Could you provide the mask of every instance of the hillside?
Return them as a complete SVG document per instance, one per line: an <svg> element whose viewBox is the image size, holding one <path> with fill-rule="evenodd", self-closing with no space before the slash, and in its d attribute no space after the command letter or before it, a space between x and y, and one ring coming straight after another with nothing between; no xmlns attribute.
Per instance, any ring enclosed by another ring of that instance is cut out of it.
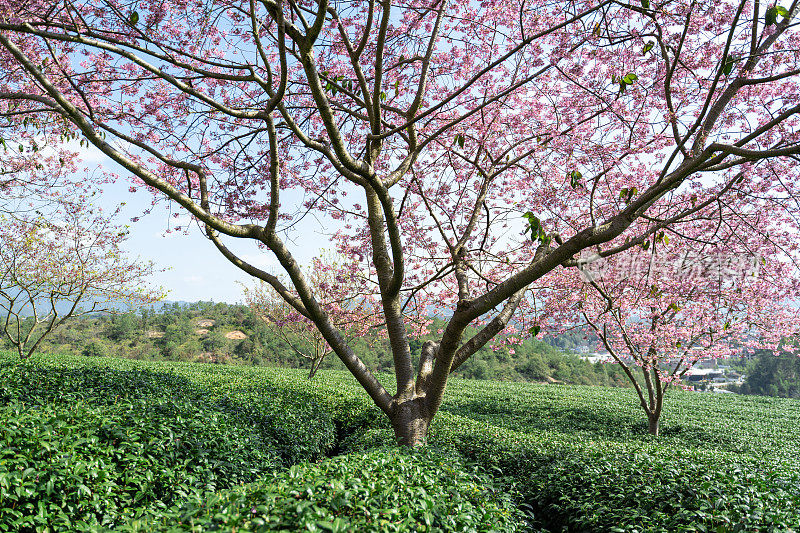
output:
<svg viewBox="0 0 800 533"><path fill-rule="evenodd" d="M343 372L322 371L310 382L303 370L60 356L20 363L7 355L0 357L1 438L5 444L0 456L0 523L17 531L34 531L44 526L86 531L107 528L131 531L269 530L304 526L308 531L446 531L471 529L505 531L795 531L800 529L800 401L730 395L699 395L675 391L666 406L660 439L649 436L630 389L464 380L452 379L442 410L433 423L428 446L413 454L389 448L391 429L351 376Z"/></svg>
<svg viewBox="0 0 800 533"><path fill-rule="evenodd" d="M181 303L176 302L154 309L143 309L138 312L83 317L68 322L45 340L42 351L95 356L114 355L133 359L216 363L293 368L310 368L310 361L296 354L291 345L303 343L291 334L284 334L274 326L255 316L248 306L209 302ZM456 375L466 378L515 381L559 382L589 385L629 386L627 379L616 365L592 364L541 341L529 339L523 343L492 349L486 346L457 370ZM355 352L374 372L392 369L393 359L387 341L378 335L351 340ZM332 356L324 359L319 368L341 370L345 368L337 358ZM422 343L433 335L412 340L412 352L418 354ZM435 321L430 328L434 333L442 324ZM0 338L0 350L5 346Z"/></svg>

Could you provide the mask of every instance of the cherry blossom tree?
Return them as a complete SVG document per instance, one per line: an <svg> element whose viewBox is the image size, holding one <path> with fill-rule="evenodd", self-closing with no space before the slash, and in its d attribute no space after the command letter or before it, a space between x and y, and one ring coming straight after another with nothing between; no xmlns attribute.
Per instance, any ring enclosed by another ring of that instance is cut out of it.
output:
<svg viewBox="0 0 800 533"><path fill-rule="evenodd" d="M548 322L542 312L560 271L575 269L584 250L605 258L623 254L706 209L740 196L775 207L778 217L790 219L797 212L798 96L798 37L793 16L798 2L772 6L749 0L710 2L681 0L522 2L423 0L394 1L228 0L125 3L114 0L0 0L0 110L12 131L24 131L24 117L68 125L71 132L103 152L133 179L132 183L188 210L219 251L237 267L268 284L299 314L312 324L392 423L400 443L421 443L443 399L449 374L512 322L535 334ZM367 272L394 358L395 384L388 389L356 356L294 254L301 225L310 221ZM288 281L248 263L232 240L260 246L276 258ZM425 331L425 317L437 313L448 321L438 340L424 343L420 354L411 354L409 334ZM478 326L478 334L464 339L468 326Z"/></svg>
<svg viewBox="0 0 800 533"><path fill-rule="evenodd" d="M630 252L608 259L590 258L582 265L580 278L563 279L557 291L561 296L551 302L553 316L560 316L566 321L588 324L612 362L621 366L637 393L639 402L647 417L649 433L657 436L666 393L672 385L683 386L682 380L698 362L734 356L756 349L779 350L782 340L796 331L799 318L800 283L791 251L796 250L797 226L777 225L766 210L746 215L720 208L707 210L699 216L658 233Z"/></svg>
<svg viewBox="0 0 800 533"><path fill-rule="evenodd" d="M347 340L365 337L374 340L381 331L380 312L369 285L369 275L360 271L361 265L347 257L324 252L321 256L314 259L307 279L314 295L326 309L331 321ZM280 296L270 284L261 282L252 287L244 287L245 301L254 313L272 327L297 355L310 361L309 379L315 375L325 357L334 351L311 320L299 313Z"/></svg>
<svg viewBox="0 0 800 533"><path fill-rule="evenodd" d="M0 127L0 214L14 218L35 214L45 217L53 210L59 211L61 201L73 202L87 193L83 182L69 179L81 170L76 166L77 154L69 142L77 139L76 135L67 128L63 120L29 115L27 109L10 104L4 111Z"/></svg>
<svg viewBox="0 0 800 533"><path fill-rule="evenodd" d="M128 234L126 228L113 224L112 219L90 209L83 203L69 203L61 199L56 218L51 211L49 218L25 216L0 216L0 332L22 359L28 358L39 349L43 340L67 320L84 314L114 311L121 305L135 306L156 301L163 296L147 285L147 279L153 272L153 264L126 257L120 246Z"/></svg>

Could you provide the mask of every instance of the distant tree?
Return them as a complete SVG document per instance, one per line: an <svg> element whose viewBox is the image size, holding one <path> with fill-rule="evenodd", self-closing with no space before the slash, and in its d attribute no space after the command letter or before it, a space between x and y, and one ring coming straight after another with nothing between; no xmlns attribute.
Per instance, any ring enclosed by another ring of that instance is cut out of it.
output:
<svg viewBox="0 0 800 533"><path fill-rule="evenodd" d="M545 381L550 375L550 369L542 356L536 354L528 360L526 364L518 370L528 379L536 381Z"/></svg>
<svg viewBox="0 0 800 533"><path fill-rule="evenodd" d="M785 223L782 218L758 213L743 213L732 199L728 204L703 213L690 223L676 224L669 233L660 232L627 254L608 260L593 258L584 264L583 278L566 283L556 291L562 296L553 304L568 315L576 311L596 334L600 348L608 351L610 361L622 368L637 392L640 405L646 414L650 433L657 435L666 393L673 385L681 386L682 380L698 362L733 356L741 349L776 349L784 336L796 330L800 315L794 302L800 300L800 281L790 252L797 237L797 228ZM698 250L696 243L705 243Z"/></svg>
<svg viewBox="0 0 800 533"><path fill-rule="evenodd" d="M800 359L795 354L784 352L775 354L771 351L760 350L748 366L747 376L740 392L747 394L774 396L790 398L800 398Z"/></svg>
<svg viewBox="0 0 800 533"><path fill-rule="evenodd" d="M138 328L139 322L133 312L127 312L118 314L111 317L105 332L107 337L114 342L121 342L130 339L134 334Z"/></svg>
<svg viewBox="0 0 800 533"><path fill-rule="evenodd" d="M227 340L223 334L217 329L212 329L202 341L203 349L208 352L215 353L221 353L227 345Z"/></svg>
<svg viewBox="0 0 800 533"><path fill-rule="evenodd" d="M152 264L128 258L121 248L127 234L125 228L115 225L110 218L91 210L84 203L62 202L49 218L22 216L0 218L0 332L23 360L30 357L40 346L45 338L70 318L87 314L112 311L121 305L134 306L155 301L162 295L147 286L147 279L153 272Z"/></svg>
<svg viewBox="0 0 800 533"><path fill-rule="evenodd" d="M343 257L328 253L314 260L308 281L315 297L325 304L332 322L347 339L364 338L372 328L373 338L377 332L378 316L372 299L368 297L368 278L360 272L358 264ZM254 314L259 317L299 356L309 361L310 370L309 377L313 377L327 355L333 351L325 338L309 319L301 314L267 283L261 283L252 288L245 287L245 300Z"/></svg>
<svg viewBox="0 0 800 533"><path fill-rule="evenodd" d="M82 350L81 354L88 357L103 357L108 356L109 350L106 344L100 341L95 339L87 343Z"/></svg>

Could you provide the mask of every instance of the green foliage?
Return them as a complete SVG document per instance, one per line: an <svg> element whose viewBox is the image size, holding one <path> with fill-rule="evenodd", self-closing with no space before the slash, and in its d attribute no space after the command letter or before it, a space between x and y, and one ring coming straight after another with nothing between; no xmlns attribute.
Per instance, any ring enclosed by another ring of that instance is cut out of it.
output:
<svg viewBox="0 0 800 533"><path fill-rule="evenodd" d="M784 21L788 21L790 17L790 13L787 8L778 5L774 5L766 10L765 15L765 24L768 25L777 24L777 17L782 16Z"/></svg>
<svg viewBox="0 0 800 533"><path fill-rule="evenodd" d="M0 529L30 531L46 523L55 529L86 530L108 527L138 531L275 530L360 531L487 530L585 531L800 531L800 408L797 400L673 391L662 418L662 437L650 437L629 389L452 379L440 413L432 424L428 447L413 453L383 448L394 438L388 422L347 372L322 371L310 382L303 370L71 357L38 358L31 363L20 363L0 358L0 417ZM528 514L524 516L512 509L509 497Z"/></svg>
<svg viewBox="0 0 800 533"><path fill-rule="evenodd" d="M289 344L268 324L253 314L249 307L222 303L197 302L190 304L172 304L157 312L144 308L138 312L96 317L83 317L68 324L53 335L42 351L83 354L86 346L95 342L103 344L116 356L136 359L224 363L276 366L290 368L308 368L309 361L296 355ZM476 379L554 381L579 384L630 386L618 365L593 365L574 356L564 354L559 350L571 350L586 344L586 332L578 331L548 339L548 344L532 338L513 346L513 351L507 347L494 350L487 346L481 349L454 374L460 377ZM351 340L354 351L373 371L387 371L393 368L393 356L386 340L374 337ZM345 370L343 364L332 355L323 361L321 369ZM419 355L424 340L435 339L435 334L412 340L412 353ZM225 333L238 329L246 335L245 340L227 339ZM434 320L430 330L435 331L444 325L441 320ZM215 323L207 329L198 325L204 319ZM533 335L539 334L539 326L534 326L528 331ZM473 335L476 331L468 329L465 336Z"/></svg>
<svg viewBox="0 0 800 533"><path fill-rule="evenodd" d="M515 507L509 495L497 490L489 477L463 465L458 458L441 456L428 450L414 452L394 450L375 450L340 457L318 464L305 463L268 476L257 482L204 498L191 497L185 504L156 523L132 524L130 529L136 531L211 531L216 530L267 531L384 532L515 531L520 527L523 516Z"/></svg>
<svg viewBox="0 0 800 533"><path fill-rule="evenodd" d="M741 393L792 398L800 398L800 357L794 353L786 353L775 355L770 351L761 351L748 366L746 382L741 388Z"/></svg>
<svg viewBox="0 0 800 533"><path fill-rule="evenodd" d="M254 480L280 466L322 457L332 446L334 426L310 398L268 387L232 399L171 373L91 367L73 363L74 369L3 362L0 389L0 443L0 531L32 531L46 527L67 530L94 530L98 527L116 527L134 517L158 514L179 501Z"/></svg>
<svg viewBox="0 0 800 533"><path fill-rule="evenodd" d="M453 447L470 460L499 472L523 494L523 504L533 512L535 527L547 531L794 531L800 529L800 413L794 401L678 392L671 397L663 417L662 438L648 436L645 425L639 418L631 390L521 384L491 384L454 381L451 392L431 430L430 443L438 447Z"/></svg>
<svg viewBox="0 0 800 533"><path fill-rule="evenodd" d="M108 321L108 325L105 332L108 339L116 343L122 342L131 339L135 335L139 321L134 313L130 312L111 316Z"/></svg>
<svg viewBox="0 0 800 533"><path fill-rule="evenodd" d="M538 242L546 246L550 243L550 238L546 233L542 224L539 218L529 211L521 215L529 222L525 232L530 231L531 233L531 240L534 242Z"/></svg>
<svg viewBox="0 0 800 533"><path fill-rule="evenodd" d="M81 355L89 357L105 357L109 355L109 351L107 346L101 341L96 340L92 340L85 345L81 353Z"/></svg>

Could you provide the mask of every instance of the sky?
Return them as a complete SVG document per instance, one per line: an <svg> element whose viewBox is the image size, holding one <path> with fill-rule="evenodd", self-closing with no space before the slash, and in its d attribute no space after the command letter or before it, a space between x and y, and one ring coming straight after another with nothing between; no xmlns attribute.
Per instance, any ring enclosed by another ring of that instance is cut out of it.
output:
<svg viewBox="0 0 800 533"><path fill-rule="evenodd" d="M108 213L123 205L117 223L129 225L129 236L123 247L130 257L154 262L159 271L152 279L153 284L167 290L166 300L174 301L208 301L234 303L243 303L243 285L252 286L256 281L226 260L196 225L188 224L190 218L185 210L164 200L148 214L141 216L152 204L153 194L143 187L130 193L130 185L123 170L93 146L91 149L80 148L83 165L89 173L100 172L104 169L121 175L117 183L106 185L102 193L92 198L92 204ZM228 242L225 243L245 260L262 269L276 273L277 261L268 250L261 250L249 243ZM309 230L301 230L298 238L291 250L300 264L306 264L326 245L326 238ZM141 217L137 222L131 222L134 217ZM179 231L173 229L179 226L185 229Z"/></svg>

